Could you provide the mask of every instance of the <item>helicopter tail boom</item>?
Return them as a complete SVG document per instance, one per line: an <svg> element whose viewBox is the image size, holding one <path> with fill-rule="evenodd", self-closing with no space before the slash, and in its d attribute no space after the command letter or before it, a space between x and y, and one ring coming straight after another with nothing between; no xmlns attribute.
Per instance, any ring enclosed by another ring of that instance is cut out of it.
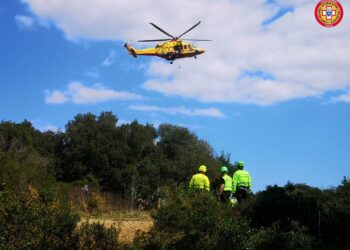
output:
<svg viewBox="0 0 350 250"><path fill-rule="evenodd" d="M124 46L129 52L133 57L142 56L157 56L158 54L157 50L158 49L154 48L136 49L131 46L130 44L126 43L125 42Z"/></svg>
<svg viewBox="0 0 350 250"><path fill-rule="evenodd" d="M124 46L129 52L131 55L132 53L132 56L136 58L137 56L137 55L134 48L129 44L127 43L125 43Z"/></svg>

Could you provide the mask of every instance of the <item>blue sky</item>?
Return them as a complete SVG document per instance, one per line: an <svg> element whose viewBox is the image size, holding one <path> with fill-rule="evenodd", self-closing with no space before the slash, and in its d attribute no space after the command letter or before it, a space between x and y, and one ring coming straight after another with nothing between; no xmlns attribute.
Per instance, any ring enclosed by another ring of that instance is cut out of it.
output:
<svg viewBox="0 0 350 250"><path fill-rule="evenodd" d="M3 0L0 5L0 119L18 122L28 119L39 130L60 129L78 113L111 111L117 115L121 124L136 119L142 123L150 123L156 126L162 123L171 123L187 127L201 138L209 142L219 154L222 150L231 155L231 161L245 160L247 170L251 172L255 191L264 189L266 185L283 185L290 181L325 188L338 185L344 176L350 177L350 135L350 80L349 76L350 31L348 23L349 4L342 2L345 14L343 21L335 28L324 28L317 23L312 13L317 1L299 0L242 2L238 1L179 1L185 10L177 14L177 19L169 18L168 5L175 4L168 0L158 4L152 0L132 1L92 0L69 2L49 0ZM195 44L206 49L206 53L195 59L178 60L172 65L160 59L150 58L132 58L122 46L124 41L130 41L134 47L141 46L134 41L141 39L163 38L161 34L147 23L153 21L173 35L180 34L200 19L203 23L189 34L188 38L214 39L212 43Z"/></svg>

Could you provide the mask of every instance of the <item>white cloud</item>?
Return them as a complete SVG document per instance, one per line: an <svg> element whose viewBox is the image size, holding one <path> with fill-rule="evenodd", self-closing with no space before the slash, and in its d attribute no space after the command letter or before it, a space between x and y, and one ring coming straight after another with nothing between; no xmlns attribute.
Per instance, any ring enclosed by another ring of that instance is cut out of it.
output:
<svg viewBox="0 0 350 250"><path fill-rule="evenodd" d="M102 66L106 66L104 67L110 66L114 63L116 56L116 54L115 50L111 50L109 53L109 54L104 60L102 63Z"/></svg>
<svg viewBox="0 0 350 250"><path fill-rule="evenodd" d="M332 101L335 102L345 102L350 103L350 91L344 94L333 98Z"/></svg>
<svg viewBox="0 0 350 250"><path fill-rule="evenodd" d="M28 16L18 15L15 16L15 20L16 22L18 27L20 28L24 28L28 29L33 27L34 22L32 18Z"/></svg>
<svg viewBox="0 0 350 250"><path fill-rule="evenodd" d="M313 13L317 2L309 0L277 0L272 4L267 4L265 0L248 1L230 0L175 1L135 0L125 1L103 0L80 0L68 1L46 0L26 0L33 11L43 20L50 21L65 32L68 39L127 40L162 38L162 34L147 23L154 22L171 34L178 35L200 19L203 23L185 37L214 39L209 43L201 43L196 45L206 49L206 53L198 57L196 61L192 59L180 60L174 64L181 64L181 69L164 61L152 61L148 66L149 80L142 85L147 90L160 92L166 95L177 95L191 98L205 102L234 102L266 105L299 98L321 96L330 91L341 90L350 87L350 61L347 57L350 53L350 35L349 16L345 14L342 22L336 27L324 28L317 23ZM287 7L294 10L266 25L262 24L276 15L280 8ZM243 76L246 71L258 71L267 73L272 79L267 79L257 76ZM350 8L350 2L341 1L346 14ZM168 17L176 15L176 21Z"/></svg>
<svg viewBox="0 0 350 250"><path fill-rule="evenodd" d="M172 107L168 108L156 106L142 105L130 105L129 108L133 110L150 112L159 112L168 114L172 115L176 115L197 116L202 116L220 118L224 118L225 116L226 115L219 110L215 108L199 109L190 109L183 107Z"/></svg>
<svg viewBox="0 0 350 250"><path fill-rule="evenodd" d="M69 98L66 95L66 94L60 91L56 90L55 90L51 92L49 91L45 91L46 93L45 102L49 104L62 104L68 102Z"/></svg>
<svg viewBox="0 0 350 250"><path fill-rule="evenodd" d="M98 84L92 87L85 87L82 83L78 82L71 82L65 91L53 90L55 91L46 91L46 96L45 101L49 104L61 104L65 103L70 102L77 104L94 104L99 102L103 102L115 100L128 100L141 99L142 97L136 94L126 91L117 91L106 88Z"/></svg>

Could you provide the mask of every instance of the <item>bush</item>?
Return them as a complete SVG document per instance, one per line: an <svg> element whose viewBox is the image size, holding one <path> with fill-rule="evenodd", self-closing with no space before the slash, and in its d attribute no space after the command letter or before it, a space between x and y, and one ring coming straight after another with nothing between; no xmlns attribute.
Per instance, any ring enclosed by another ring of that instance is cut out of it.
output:
<svg viewBox="0 0 350 250"><path fill-rule="evenodd" d="M77 235L79 239L79 249L106 250L113 250L120 249L122 246L118 244L118 237L119 231L113 226L109 228L105 228L103 224L96 223L90 224L87 222L81 224L79 229L77 231Z"/></svg>
<svg viewBox="0 0 350 250"><path fill-rule="evenodd" d="M295 184L289 183L283 187L275 186L270 186L265 190L256 194L255 198L250 201L245 208L241 210L241 214L251 221L251 226L257 229L262 227L269 229L265 232L277 233L269 238L273 242L275 238L286 237L280 242L287 242L292 234L294 238L300 235L293 225L298 224L302 229L302 239L318 239L322 244L325 249L350 249L350 241L348 236L350 232L350 201L349 197L350 191L350 184L345 178L341 185L336 188L325 190L316 189L303 184Z"/></svg>
<svg viewBox="0 0 350 250"><path fill-rule="evenodd" d="M54 199L38 193L34 188L30 188L27 192L15 194L6 192L0 195L0 249L69 249L75 246L76 239L73 234L76 224L79 220L79 216L73 213L68 206L59 200Z"/></svg>
<svg viewBox="0 0 350 250"><path fill-rule="evenodd" d="M133 249L229 249L274 250L274 249L299 250L326 249L315 237L309 234L308 228L304 226L297 221L290 221L289 230L282 229L279 223L273 224L267 227L252 227L250 218L242 212L255 208L256 199L254 198L238 204L233 208L215 199L212 194L204 192L192 192L180 191L179 193L171 195L167 198L167 203L153 214L155 222L154 226L150 232L137 235L134 241Z"/></svg>
<svg viewBox="0 0 350 250"><path fill-rule="evenodd" d="M317 242L313 237L306 234L299 228L288 232L285 232L277 226L273 226L268 228L259 230L253 235L249 241L250 243L250 249L261 250L281 250L279 249L288 250L308 250L319 249L317 250L323 249Z"/></svg>
<svg viewBox="0 0 350 250"><path fill-rule="evenodd" d="M254 201L251 205L248 217L250 217L252 221L252 225L256 227L269 227L275 224L279 225L280 230L290 231L292 227L291 222L296 221L300 222L303 226L307 227L309 234L317 235L318 212L320 209L320 199L322 196L321 190L303 185L297 185L289 183L284 187L274 186L270 186L264 191L257 193Z"/></svg>
<svg viewBox="0 0 350 250"><path fill-rule="evenodd" d="M229 249L244 249L246 245L247 240L252 232L248 226L247 222L239 217L232 208L216 200L210 193L202 192L191 192L182 191L168 198L167 203L153 214L155 222L154 228L148 233L139 234L134 241L134 248L137 249Z"/></svg>
<svg viewBox="0 0 350 250"><path fill-rule="evenodd" d="M0 249L5 249L9 250L16 249L75 249L119 249L123 246L119 246L117 237L119 232L115 227L107 228L100 224L92 224L84 223L77 227L79 220L79 216L71 211L67 204L55 198L55 194L51 193L40 193L35 189L30 187L27 192L16 194L7 192L0 194Z"/></svg>

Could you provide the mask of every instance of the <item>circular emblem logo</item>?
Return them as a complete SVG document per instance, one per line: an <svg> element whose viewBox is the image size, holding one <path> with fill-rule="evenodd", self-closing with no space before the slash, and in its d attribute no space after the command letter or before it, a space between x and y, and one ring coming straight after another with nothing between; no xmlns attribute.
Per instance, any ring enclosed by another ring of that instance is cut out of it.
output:
<svg viewBox="0 0 350 250"><path fill-rule="evenodd" d="M343 17L343 10L342 6L338 1L334 0L322 0L316 5L315 10L315 17L319 24L325 27L333 27L339 24Z"/></svg>

